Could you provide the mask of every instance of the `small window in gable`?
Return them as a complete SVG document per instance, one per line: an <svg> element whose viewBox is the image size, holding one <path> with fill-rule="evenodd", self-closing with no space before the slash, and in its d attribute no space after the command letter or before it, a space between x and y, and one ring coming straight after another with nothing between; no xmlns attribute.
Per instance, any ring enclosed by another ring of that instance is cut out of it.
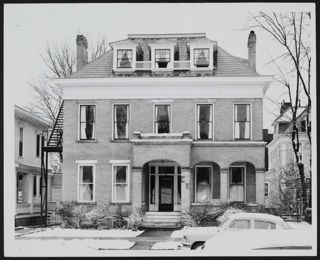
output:
<svg viewBox="0 0 320 260"><path fill-rule="evenodd" d="M155 52L155 64L156 68L167 68L168 64L170 61L170 49L156 49Z"/></svg>
<svg viewBox="0 0 320 260"><path fill-rule="evenodd" d="M132 50L130 49L120 49L122 50L117 50L117 68L132 68Z"/></svg>
<svg viewBox="0 0 320 260"><path fill-rule="evenodd" d="M209 48L195 48L194 51L194 66L197 67L209 67Z"/></svg>

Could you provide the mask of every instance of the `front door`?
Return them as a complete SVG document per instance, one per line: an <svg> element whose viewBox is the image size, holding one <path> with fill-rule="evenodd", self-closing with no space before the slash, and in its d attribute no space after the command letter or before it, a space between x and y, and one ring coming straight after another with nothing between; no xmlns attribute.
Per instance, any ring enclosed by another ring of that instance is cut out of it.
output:
<svg viewBox="0 0 320 260"><path fill-rule="evenodd" d="M174 207L173 199L174 189L174 176L167 175L167 176L160 175L159 178L159 211L173 211Z"/></svg>

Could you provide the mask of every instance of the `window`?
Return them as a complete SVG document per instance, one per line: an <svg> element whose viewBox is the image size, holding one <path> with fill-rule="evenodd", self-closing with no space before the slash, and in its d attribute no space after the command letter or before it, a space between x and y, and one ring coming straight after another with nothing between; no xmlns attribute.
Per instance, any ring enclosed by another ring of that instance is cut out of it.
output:
<svg viewBox="0 0 320 260"><path fill-rule="evenodd" d="M234 220L229 227L229 229L250 229L250 220Z"/></svg>
<svg viewBox="0 0 320 260"><path fill-rule="evenodd" d="M194 66L197 67L209 67L209 48L195 48L194 51Z"/></svg>
<svg viewBox="0 0 320 260"><path fill-rule="evenodd" d="M211 195L211 183L212 167L208 166L196 166L195 171L195 181L196 185L195 189L196 193L196 202L206 202L210 201Z"/></svg>
<svg viewBox="0 0 320 260"><path fill-rule="evenodd" d="M93 140L95 137L94 127L95 123L95 105L81 105L80 108L80 140Z"/></svg>
<svg viewBox="0 0 320 260"><path fill-rule="evenodd" d="M150 204L155 204L155 176L156 178L155 173L155 166L151 166L150 169Z"/></svg>
<svg viewBox="0 0 320 260"><path fill-rule="evenodd" d="M129 166L127 165L122 165L118 164L120 165L113 165L113 179L112 177L113 186L112 201L115 202L129 202Z"/></svg>
<svg viewBox="0 0 320 260"><path fill-rule="evenodd" d="M264 184L264 194L265 196L269 196L269 184L270 183L266 182Z"/></svg>
<svg viewBox="0 0 320 260"><path fill-rule="evenodd" d="M212 104L198 104L197 107L197 139L212 139L212 131L213 127L212 114L213 113Z"/></svg>
<svg viewBox="0 0 320 260"><path fill-rule="evenodd" d="M167 68L168 64L170 61L170 49L156 49L155 52L155 64L156 68Z"/></svg>
<svg viewBox="0 0 320 260"><path fill-rule="evenodd" d="M36 137L36 156L39 157L40 155L40 143L41 137L40 139L41 135L39 134L37 134Z"/></svg>
<svg viewBox="0 0 320 260"><path fill-rule="evenodd" d="M122 50L117 50L117 68L132 68L132 50L130 49L120 49Z"/></svg>
<svg viewBox="0 0 320 260"><path fill-rule="evenodd" d="M254 220L254 229L276 229L276 224L272 222L260 220Z"/></svg>
<svg viewBox="0 0 320 260"><path fill-rule="evenodd" d="M23 130L22 126L19 130L19 156L22 157L23 155Z"/></svg>
<svg viewBox="0 0 320 260"><path fill-rule="evenodd" d="M34 176L33 179L33 196L36 196L37 194L37 176Z"/></svg>
<svg viewBox="0 0 320 260"><path fill-rule="evenodd" d="M127 105L114 105L114 139L128 139L129 123L129 106Z"/></svg>
<svg viewBox="0 0 320 260"><path fill-rule="evenodd" d="M237 139L250 139L250 105L248 104L237 104L235 105L234 106L234 138Z"/></svg>
<svg viewBox="0 0 320 260"><path fill-rule="evenodd" d="M81 202L93 202L94 200L94 166L92 165L81 165L79 166L78 191L78 201Z"/></svg>
<svg viewBox="0 0 320 260"><path fill-rule="evenodd" d="M244 181L244 167L231 167L230 170L230 185L243 185Z"/></svg>
<svg viewBox="0 0 320 260"><path fill-rule="evenodd" d="M23 203L23 175L18 173L17 178L17 203L19 204Z"/></svg>
<svg viewBox="0 0 320 260"><path fill-rule="evenodd" d="M301 132L306 132L306 120L302 120L301 123Z"/></svg>
<svg viewBox="0 0 320 260"><path fill-rule="evenodd" d="M155 133L170 133L170 105L155 105L155 121L154 125Z"/></svg>

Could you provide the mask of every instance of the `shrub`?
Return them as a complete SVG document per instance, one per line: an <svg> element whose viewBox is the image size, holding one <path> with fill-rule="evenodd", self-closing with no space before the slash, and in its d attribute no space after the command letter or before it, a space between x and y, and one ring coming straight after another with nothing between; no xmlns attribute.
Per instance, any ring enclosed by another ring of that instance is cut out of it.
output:
<svg viewBox="0 0 320 260"><path fill-rule="evenodd" d="M132 213L129 214L128 219L128 228L134 230L134 231L140 229L142 225L142 221L144 213L141 208L134 208L132 212Z"/></svg>

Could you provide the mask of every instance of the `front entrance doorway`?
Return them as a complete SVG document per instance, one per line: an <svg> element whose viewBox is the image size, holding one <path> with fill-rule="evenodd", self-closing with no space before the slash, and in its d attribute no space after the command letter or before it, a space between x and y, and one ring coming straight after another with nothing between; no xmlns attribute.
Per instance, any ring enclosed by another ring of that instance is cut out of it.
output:
<svg viewBox="0 0 320 260"><path fill-rule="evenodd" d="M173 162L165 161L161 161L157 162L153 162L149 163L149 211L180 211L181 201L181 172L180 168L177 163Z"/></svg>
<svg viewBox="0 0 320 260"><path fill-rule="evenodd" d="M174 179L172 175L166 176L162 176L164 175L160 176L159 177L159 211L173 211L174 207L173 197L174 187Z"/></svg>

